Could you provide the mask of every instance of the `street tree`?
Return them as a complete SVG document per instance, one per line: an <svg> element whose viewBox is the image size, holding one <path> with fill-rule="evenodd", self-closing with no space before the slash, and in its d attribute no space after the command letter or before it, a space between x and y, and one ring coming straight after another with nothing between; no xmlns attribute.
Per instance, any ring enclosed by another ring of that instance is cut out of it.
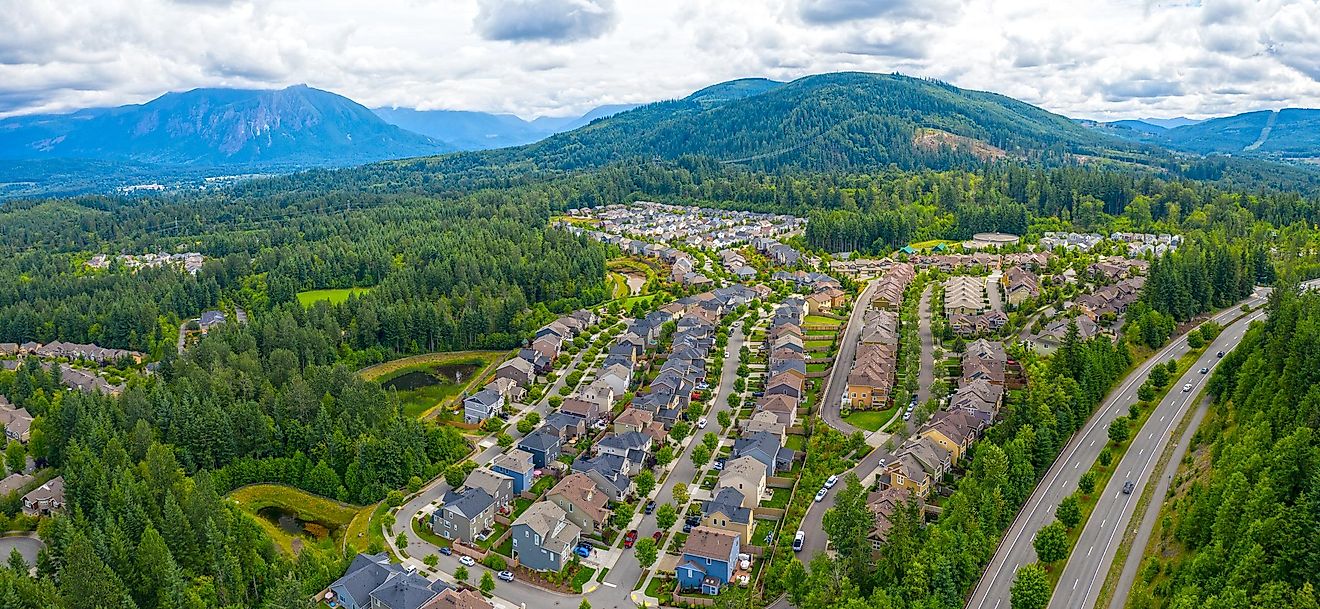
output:
<svg viewBox="0 0 1320 609"><path fill-rule="evenodd" d="M1031 563L1018 569L1010 591L1011 609L1043 609L1047 606L1051 593L1045 570L1039 563Z"/></svg>

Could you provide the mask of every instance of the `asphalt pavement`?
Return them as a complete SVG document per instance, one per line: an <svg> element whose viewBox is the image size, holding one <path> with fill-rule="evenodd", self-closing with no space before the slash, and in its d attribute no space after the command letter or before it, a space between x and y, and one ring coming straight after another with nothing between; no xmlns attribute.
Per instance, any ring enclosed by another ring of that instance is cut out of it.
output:
<svg viewBox="0 0 1320 609"><path fill-rule="evenodd" d="M1085 425L1069 442L1028 499L1001 541L981 580L968 598L967 607L995 609L1009 606L1011 586L1018 568L1037 559L1032 542L1036 532L1054 520L1054 510L1061 501L1076 489L1078 480L1095 460L1108 441L1108 425L1116 418L1127 415L1128 407L1137 401L1137 389L1146 379L1153 366L1181 356L1189 350L1185 335L1177 338L1131 372L1118 387L1109 394ZM1148 425L1170 425L1181 407L1166 406L1170 399L1176 401L1188 395L1180 392L1180 386L1187 381L1179 381L1178 386L1150 418ZM1225 330L1207 352L1213 360L1215 351L1234 347L1245 329L1245 323L1238 323ZM1087 544L1085 538L1076 547L1069 569L1083 569L1072 564L1092 563L1106 547L1095 548L1095 541ZM1154 446L1145 446L1150 430L1144 428L1128 453L1149 456ZM1088 522L1088 527L1106 528L1117 521L1109 518L1099 505ZM1241 314L1239 304L1215 314L1212 319L1221 323L1226 323ZM1146 475L1130 465L1126 469L1121 466L1115 480ZM1080 576L1068 579L1066 574L1055 594L1071 587ZM1244 302L1257 306L1265 303L1265 295L1256 295ZM1078 588L1086 588L1086 583L1078 580ZM1199 378L1198 365L1191 370ZM1112 546L1107 553L1112 560Z"/></svg>
<svg viewBox="0 0 1320 609"><path fill-rule="evenodd" d="M841 414L842 399L847 388L847 377L855 357L858 339L862 329L862 318L878 284L873 281L859 293L839 341L835 359L822 394L819 411L825 422L837 430L845 434L852 434L857 428L843 420Z"/></svg>
<svg viewBox="0 0 1320 609"><path fill-rule="evenodd" d="M1208 374L1200 374L1200 368L1213 369L1218 362L1217 352L1231 350L1239 344L1250 322L1264 317L1266 312L1262 308L1242 318L1224 330L1180 379L1173 381L1169 392L1148 419L1116 466L1114 475L1098 496L1097 504L1083 529L1051 599L1050 607L1082 608L1094 606L1101 586L1139 500L1140 492L1123 493L1123 486L1131 480L1137 489L1142 489L1153 471L1159 456L1171 439L1172 431L1193 404L1208 378Z"/></svg>

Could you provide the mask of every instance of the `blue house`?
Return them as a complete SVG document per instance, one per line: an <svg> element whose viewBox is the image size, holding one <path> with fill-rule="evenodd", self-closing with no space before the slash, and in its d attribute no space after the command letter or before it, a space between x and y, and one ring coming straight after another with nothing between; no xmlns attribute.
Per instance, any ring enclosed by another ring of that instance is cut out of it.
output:
<svg viewBox="0 0 1320 609"><path fill-rule="evenodd" d="M517 496L532 486L534 474L534 458L531 453L514 447L507 452L498 456L492 461L491 469L513 479L513 493Z"/></svg>
<svg viewBox="0 0 1320 609"><path fill-rule="evenodd" d="M740 536L736 533L704 526L700 526L692 530L684 545L682 556L676 569L679 589L687 591L699 590L701 594L716 595L733 578L737 565L737 558L740 551Z"/></svg>
<svg viewBox="0 0 1320 609"><path fill-rule="evenodd" d="M560 437L557 431L543 424L542 426L522 438L517 445L519 449L531 454L536 468L543 468L558 458L560 453Z"/></svg>

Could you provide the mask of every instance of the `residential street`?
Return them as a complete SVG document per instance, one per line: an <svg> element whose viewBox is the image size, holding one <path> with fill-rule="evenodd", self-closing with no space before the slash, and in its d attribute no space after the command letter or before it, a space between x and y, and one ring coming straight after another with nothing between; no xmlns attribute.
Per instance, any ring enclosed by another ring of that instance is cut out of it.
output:
<svg viewBox="0 0 1320 609"><path fill-rule="evenodd" d="M935 379L935 365L933 355L933 337L931 327L931 304L933 285L928 283L921 295L918 308L919 322L918 332L921 345L920 365L918 379L918 389L917 396L919 404L923 404L932 397L931 388Z"/></svg>
<svg viewBox="0 0 1320 609"><path fill-rule="evenodd" d="M1085 470L1079 466L1092 464L1108 440L1107 427L1114 418L1127 415L1128 406L1136 401L1136 390L1145 380L1152 367L1180 356L1189 350L1185 335L1175 339L1131 372L1116 389L1112 391L1084 426L1069 442L1033 492L1005 534L985 573L969 598L967 608L1008 606L1010 589L1018 567L1037 560L1032 542L1036 532L1054 519L1053 511L1060 501L1076 489L1077 481ZM1214 320L1224 323L1241 314L1239 307L1235 306L1213 315ZM1265 297L1258 295L1246 301L1255 306L1265 303ZM1092 522L1109 524L1104 516L1093 516ZM1225 330L1223 338L1245 326ZM1168 424L1171 413L1166 413L1164 423ZM1160 416L1151 417L1158 424ZM1079 545L1083 554L1087 546Z"/></svg>
<svg viewBox="0 0 1320 609"><path fill-rule="evenodd" d="M820 414L827 424L845 434L850 434L858 429L842 419L841 412L841 402L847 387L847 377L854 359L858 341L862 328L862 317L879 283L873 281L861 292L853 304L853 308L841 335L838 339L838 347L834 364L826 381L826 385L821 391Z"/></svg>
<svg viewBox="0 0 1320 609"><path fill-rule="evenodd" d="M1130 480L1135 482L1137 489L1142 489L1151 475L1159 455L1171 438L1171 433L1203 388L1208 377L1198 371L1203 367L1213 368L1220 361L1216 356L1217 351L1229 351L1239 344L1250 322L1265 317L1266 311L1261 309L1246 316L1223 331L1181 378L1171 381L1171 390L1156 408L1140 431L1134 431L1134 440L1115 467L1115 473L1103 490L1096 490L1100 497L1075 546L1050 603L1051 607L1070 608L1093 607L1104 577L1107 573L1129 521L1136 509L1141 492L1122 493L1123 484ZM1182 386L1192 384L1192 392L1183 392ZM1119 416L1126 416L1126 404L1122 404L1123 411Z"/></svg>

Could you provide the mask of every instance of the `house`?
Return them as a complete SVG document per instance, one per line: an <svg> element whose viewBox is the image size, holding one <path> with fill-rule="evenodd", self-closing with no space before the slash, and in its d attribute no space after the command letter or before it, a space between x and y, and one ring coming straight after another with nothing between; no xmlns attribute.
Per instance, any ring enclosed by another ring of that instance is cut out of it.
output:
<svg viewBox="0 0 1320 609"><path fill-rule="evenodd" d="M5 436L11 440L15 440L25 444L29 441L33 417L23 408L14 408L4 396L0 396L0 425L3 425Z"/></svg>
<svg viewBox="0 0 1320 609"><path fill-rule="evenodd" d="M480 541L495 525L494 517L496 511L495 498L482 488L476 487L465 487L458 491L451 491L442 496L442 503L432 515L432 528L436 534L447 539L469 542Z"/></svg>
<svg viewBox="0 0 1320 609"><path fill-rule="evenodd" d="M1003 392L1003 387L982 379L965 382L950 398L948 408L961 410L969 413L988 424L992 421L998 412L1002 402Z"/></svg>
<svg viewBox="0 0 1320 609"><path fill-rule="evenodd" d="M874 516L874 524L868 536L872 549L877 552L883 549L888 540L888 533L891 529L893 516L898 510L903 508L913 496L909 490L903 487L894 487L868 494L866 503L868 508Z"/></svg>
<svg viewBox="0 0 1320 609"><path fill-rule="evenodd" d="M929 438L919 437L907 440L895 454L894 460L884 470L890 474L890 487L905 488L918 497L926 498L934 484L941 480L951 467L948 451Z"/></svg>
<svg viewBox="0 0 1320 609"><path fill-rule="evenodd" d="M761 498L767 494L767 482L768 470L765 464L752 456L744 456L728 460L720 473L716 489L731 488L738 490L742 497L742 507L754 508L758 505Z"/></svg>
<svg viewBox="0 0 1320 609"><path fill-rule="evenodd" d="M552 361L559 356L560 350L562 343L562 338L553 334L548 334L533 341L530 348L539 354Z"/></svg>
<svg viewBox="0 0 1320 609"><path fill-rule="evenodd" d="M343 576L331 584L321 598L329 607L341 609L422 609L439 594L451 588L440 581L433 582L416 573L413 568L391 563L387 555L383 553L375 555L357 554Z"/></svg>
<svg viewBox="0 0 1320 609"><path fill-rule="evenodd" d="M19 472L15 472L0 480L0 498L7 498L10 494L19 490L34 480L34 476Z"/></svg>
<svg viewBox="0 0 1320 609"><path fill-rule="evenodd" d="M573 472L580 472L591 478L596 484L598 489L605 493L611 501L624 502L631 493L632 489L631 471L640 471L640 465L629 462L626 458L613 454L599 454L591 459L579 458L573 462L572 467Z"/></svg>
<svg viewBox="0 0 1320 609"><path fill-rule="evenodd" d="M766 395L784 395L799 401L801 401L805 394L804 387L804 379L797 375L788 372L784 372L770 378L767 382L765 391Z"/></svg>
<svg viewBox="0 0 1320 609"><path fill-rule="evenodd" d="M753 414L746 422L742 424L742 433L749 434L763 431L771 433L779 437L781 444L784 442L786 433L786 426L778 420L778 416L771 412L761 411Z"/></svg>
<svg viewBox="0 0 1320 609"><path fill-rule="evenodd" d="M632 370L630 366L626 366L620 363L606 364L602 369L598 375L595 383L601 383L609 387L614 397L621 397L627 392L632 380Z"/></svg>
<svg viewBox="0 0 1320 609"><path fill-rule="evenodd" d="M552 428L559 436L561 443L572 443L585 436L588 430L586 421L582 418L565 413L556 411L549 414L544 420L544 425Z"/></svg>
<svg viewBox="0 0 1320 609"><path fill-rule="evenodd" d="M557 505L566 513L566 517L584 533L590 535L600 533L607 524L612 512L607 507L609 499L606 493L599 491L595 482L588 475L578 472L574 472L563 478L547 494L545 499Z"/></svg>
<svg viewBox="0 0 1320 609"><path fill-rule="evenodd" d="M791 469L792 464L795 454L793 450L782 447L777 436L767 432L756 432L736 439L730 456L735 459L742 456L750 456L765 464L768 472L776 472Z"/></svg>
<svg viewBox="0 0 1320 609"><path fill-rule="evenodd" d="M950 453L950 458L953 463L957 463L980 435L987 423L967 412L959 409L937 411L918 432L920 436L928 438L934 441Z"/></svg>
<svg viewBox="0 0 1320 609"><path fill-rule="evenodd" d="M579 398L586 401L595 403L598 407L598 412L602 415L610 411L616 396L621 394L616 394L611 384L602 382L599 378L580 390L578 394Z"/></svg>
<svg viewBox="0 0 1320 609"><path fill-rule="evenodd" d="M727 531L704 526L700 526L693 529L685 542L676 572L679 589L687 591L698 590L704 594L715 595L733 579L736 562L740 549L740 538L738 534Z"/></svg>
<svg viewBox="0 0 1320 609"><path fill-rule="evenodd" d="M1006 299L1009 304L1016 306L1040 294L1040 282L1038 277L1033 273L1022 267L1011 267L1001 276L1001 283L1005 289Z"/></svg>
<svg viewBox="0 0 1320 609"><path fill-rule="evenodd" d="M476 424L495 416L503 409L505 402L504 396L489 388L484 388L471 396L464 398L464 422L470 424Z"/></svg>
<svg viewBox="0 0 1320 609"><path fill-rule="evenodd" d="M758 399L755 408L755 412L769 412L774 413L780 422L789 427L795 426L798 406L796 400L786 395L767 395Z"/></svg>
<svg viewBox="0 0 1320 609"><path fill-rule="evenodd" d="M492 459L491 469L510 478L512 486L512 493L517 496L530 489L533 483L535 468L532 454L517 448L511 448L510 450Z"/></svg>
<svg viewBox="0 0 1320 609"><path fill-rule="evenodd" d="M511 379L505 378L497 378L486 384L484 388L492 390L504 397L506 404L521 401L526 393L524 389Z"/></svg>
<svg viewBox="0 0 1320 609"><path fill-rule="evenodd" d="M564 400L561 404L559 412L568 415L580 418L585 421L588 425L595 423L602 415L605 411L599 403L583 399L579 396L574 396Z"/></svg>
<svg viewBox="0 0 1320 609"><path fill-rule="evenodd" d="M744 495L736 489L731 487L725 487L716 491L712 499L702 502L702 514L701 525L724 530L738 534L743 539L751 539L754 528L753 509L744 506Z"/></svg>
<svg viewBox="0 0 1320 609"><path fill-rule="evenodd" d="M507 379L515 383L521 387L526 388L534 383L536 374L533 363L526 359L519 357L515 357L505 362L498 367L495 374L495 380Z"/></svg>
<svg viewBox="0 0 1320 609"><path fill-rule="evenodd" d="M556 504L548 501L541 501L532 505L512 524L511 531L512 557L522 566L539 571L559 571L571 557L574 548L580 543L581 529L570 521L566 512Z"/></svg>
<svg viewBox="0 0 1320 609"><path fill-rule="evenodd" d="M553 367L553 359L532 348L523 348L519 350L518 358L525 360L532 365L534 374L544 374L549 372Z"/></svg>
<svg viewBox="0 0 1320 609"><path fill-rule="evenodd" d="M561 442L559 432L547 424L540 427L522 438L517 445L519 449L532 455L535 467L542 469L559 458Z"/></svg>
<svg viewBox="0 0 1320 609"><path fill-rule="evenodd" d="M944 284L944 308L946 316L956 314L973 315L982 311L985 305L985 281L984 277L962 276L956 276L948 279Z"/></svg>
<svg viewBox="0 0 1320 609"><path fill-rule="evenodd" d="M487 467L478 467L473 469L464 482L465 487L483 489L492 497L497 511L509 505L513 499L513 477L495 471Z"/></svg>
<svg viewBox="0 0 1320 609"><path fill-rule="evenodd" d="M47 516L58 512L62 513L65 508L65 490L63 476L57 476L25 495L22 500L23 512L30 516Z"/></svg>
<svg viewBox="0 0 1320 609"><path fill-rule="evenodd" d="M621 434L611 434L603 438L594 445L599 455L613 455L625 460L624 474L630 476L640 473L652 448L652 438L647 434L635 431L631 431Z"/></svg>
<svg viewBox="0 0 1320 609"><path fill-rule="evenodd" d="M223 312L212 310L203 312L198 321L198 326L203 333L207 333L214 328L224 324L227 320Z"/></svg>
<svg viewBox="0 0 1320 609"><path fill-rule="evenodd" d="M489 602L478 590L469 589L446 588L427 604L423 605L420 609L495 609L494 605Z"/></svg>

